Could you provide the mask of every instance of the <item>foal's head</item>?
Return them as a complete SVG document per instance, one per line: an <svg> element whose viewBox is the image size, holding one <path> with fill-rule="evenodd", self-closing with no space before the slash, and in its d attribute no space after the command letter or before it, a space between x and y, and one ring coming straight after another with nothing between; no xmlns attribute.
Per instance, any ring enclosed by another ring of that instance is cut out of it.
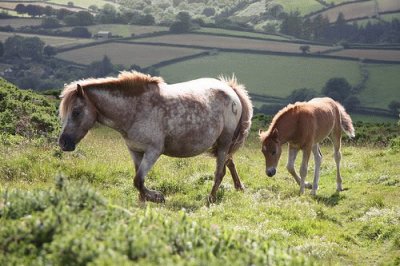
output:
<svg viewBox="0 0 400 266"><path fill-rule="evenodd" d="M79 142L87 133L90 128L92 128L97 118L96 109L84 93L84 91L78 83L75 88L66 88L62 94L62 100L60 104L60 114L62 121L62 131L59 138L59 146L64 151L73 151Z"/></svg>
<svg viewBox="0 0 400 266"><path fill-rule="evenodd" d="M276 128L269 132L259 132L260 137L262 142L262 151L264 155L266 162L266 174L270 177L274 176L276 174L276 170L278 162L280 158L282 150L281 148L281 144L279 140L279 134L277 129Z"/></svg>

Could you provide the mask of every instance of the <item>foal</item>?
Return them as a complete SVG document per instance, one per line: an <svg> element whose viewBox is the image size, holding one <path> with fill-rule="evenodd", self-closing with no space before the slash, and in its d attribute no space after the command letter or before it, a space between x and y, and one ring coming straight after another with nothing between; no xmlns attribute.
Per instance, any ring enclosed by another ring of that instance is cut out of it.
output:
<svg viewBox="0 0 400 266"><path fill-rule="evenodd" d="M288 143L289 153L288 158L287 169L300 186L300 194L304 194L305 187L312 188L311 194L316 195L320 173L319 174L322 157L318 142L329 136L333 142L335 159L337 172L337 191L342 191L342 178L340 174L341 146L341 131L343 130L348 136L353 137L355 136L351 118L342 105L330 98L326 97L324 98L315 98L307 102L299 102L289 105L278 112L273 119L267 132L262 132L261 129L259 133L262 143L262 151L265 157L266 163L266 174L270 177L276 174L276 169L281 153L281 145ZM312 186L305 181L307 173L309 158L313 151L315 165L314 180ZM302 162L300 170L300 178L297 174L294 167L294 163L299 150L302 150Z"/></svg>

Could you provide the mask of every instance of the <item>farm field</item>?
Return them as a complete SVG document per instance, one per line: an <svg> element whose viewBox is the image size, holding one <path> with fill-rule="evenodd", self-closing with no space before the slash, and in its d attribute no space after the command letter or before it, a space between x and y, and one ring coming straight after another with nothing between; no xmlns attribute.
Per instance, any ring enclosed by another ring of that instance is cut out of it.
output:
<svg viewBox="0 0 400 266"><path fill-rule="evenodd" d="M367 59L379 60L396 61L400 61L400 50L393 50L373 49L346 49L342 50L329 53L329 55L341 56L346 57L354 58Z"/></svg>
<svg viewBox="0 0 400 266"><path fill-rule="evenodd" d="M40 25L42 21L41 19L31 18L15 18L11 19L2 19L0 20L1 24L1 26L5 26L9 25L16 29L26 26L36 26Z"/></svg>
<svg viewBox="0 0 400 266"><path fill-rule="evenodd" d="M369 64L367 69L370 74L370 76L366 84L365 90L361 91L360 95L360 99L363 104L367 106L384 108L388 108L388 106L391 101L400 99L400 90L399 86L400 82L400 65L375 65Z"/></svg>
<svg viewBox="0 0 400 266"><path fill-rule="evenodd" d="M226 37L194 34L169 34L167 35L159 36L155 37L143 38L136 40L131 40L134 42L142 42L159 43L179 45L183 45L200 46L218 48L241 49L263 51L282 52L301 53L299 47L304 44L289 43L285 43L273 41L255 40L243 38ZM330 46L314 45L310 45L310 52L312 53L324 51L331 48Z"/></svg>
<svg viewBox="0 0 400 266"><path fill-rule="evenodd" d="M318 1L310 0L299 0L295 1L289 0L273 0L273 2L277 3L282 5L285 11L285 12L289 13L292 12L299 11L301 15L305 15L312 12L322 9L324 6L319 3Z"/></svg>
<svg viewBox="0 0 400 266"><path fill-rule="evenodd" d="M375 1L368 1L362 2L352 3L332 8L321 13L319 13L323 16L328 18L330 22L336 21L338 14L342 12L346 20L365 17L371 17L375 15ZM379 12L383 12L394 11L400 10L400 2L391 0L378 0Z"/></svg>
<svg viewBox="0 0 400 266"><path fill-rule="evenodd" d="M379 20L375 18L364 19L356 20L357 24L360 26L364 26L368 24L368 23L375 24L381 22L383 20L387 22L392 22L393 19L397 19L400 20L400 12L396 13L384 14L380 14L379 18L381 19L381 20Z"/></svg>
<svg viewBox="0 0 400 266"><path fill-rule="evenodd" d="M38 37L45 43L59 48L63 47L63 48L74 45L78 44L82 44L92 42L95 40L91 39L76 38L62 37L54 36L38 35L32 34L5 32L0 32L0 41L4 41L9 37L17 35L25 37Z"/></svg>
<svg viewBox="0 0 400 266"><path fill-rule="evenodd" d="M221 53L215 55L193 59L159 68L160 74L167 82L172 83L208 76L215 77L220 74L229 75L235 73L239 81L245 84L250 92L265 95L281 97L287 97L294 89L305 88L310 88L320 91L328 79L335 77L345 77L351 84L355 85L361 78L358 63L353 61L327 59L266 55L259 55L240 53Z"/></svg>
<svg viewBox="0 0 400 266"><path fill-rule="evenodd" d="M112 33L114 35L118 35L124 37L131 37L132 34L139 35L147 33L151 33L161 31L168 31L168 27L158 26L142 26L134 25L112 24L100 24L98 25L86 26L86 27L92 34L96 34L100 31L108 31ZM72 27L64 27L60 29L66 31L71 30Z"/></svg>
<svg viewBox="0 0 400 266"><path fill-rule="evenodd" d="M284 40L291 40L289 39L291 38L277 35L259 33L251 32L239 31L231 30L216 28L206 28L202 27L195 32L206 33L227 35L230 35L240 37L263 38L262 39Z"/></svg>
<svg viewBox="0 0 400 266"><path fill-rule="evenodd" d="M9 9L15 10L16 5L21 4L30 4L40 6L46 7L44 6L50 6L55 9L58 9L65 8L75 12L81 11L83 9L79 7L77 7L63 6L55 4L52 4L48 2L40 1L34 2L36 1L30 1L26 2L22 1L14 2L0 2L0 8Z"/></svg>
<svg viewBox="0 0 400 266"><path fill-rule="evenodd" d="M109 57L113 64L120 64L128 67L134 64L138 65L142 67L147 67L162 61L173 59L202 52L204 50L197 49L166 47L149 46L147 45L120 43L108 43L106 44L97 45L94 47L88 47L72 50L57 54L56 58L59 58L81 64L89 64L94 61L98 61L102 59L105 54Z"/></svg>
<svg viewBox="0 0 400 266"><path fill-rule="evenodd" d="M135 263L139 264L248 265L309 265L313 264L324 265L395 265L399 263L400 209L400 177L397 166L399 152L388 148L358 147L343 144L342 172L345 192L335 193L335 167L331 145L323 146L324 159L321 170L320 188L316 197L298 195L298 187L285 169L287 154L285 148L275 177L269 178L264 175L264 163L255 131L245 147L236 154L236 164L242 181L246 188L244 192L235 192L230 175L225 177L219 191L217 203L207 207L206 198L211 188L215 161L206 155L188 159L161 157L145 180L148 187L162 191L166 196L165 204L142 203L137 202L138 194L132 185L133 167L122 139L115 132L99 127L89 133L74 153L61 153L54 143L46 144L23 143L11 146L0 144L0 214L2 222L0 229L0 262L29 265L43 263L52 264L91 264L99 265ZM308 181L312 173L311 165Z"/></svg>
<svg viewBox="0 0 400 266"><path fill-rule="evenodd" d="M73 2L75 6L87 9L88 7L92 5L96 5L97 7L101 8L106 4L110 4L116 6L116 7L120 6L112 1L100 0L75 0L71 2ZM66 0L50 0L47 2L58 4L67 5L67 4L72 1Z"/></svg>

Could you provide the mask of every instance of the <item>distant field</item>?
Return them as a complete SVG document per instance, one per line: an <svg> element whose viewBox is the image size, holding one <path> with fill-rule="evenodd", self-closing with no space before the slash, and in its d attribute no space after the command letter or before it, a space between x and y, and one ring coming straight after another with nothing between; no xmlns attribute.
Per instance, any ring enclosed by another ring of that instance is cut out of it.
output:
<svg viewBox="0 0 400 266"><path fill-rule="evenodd" d="M303 15L322 9L324 6L322 5L318 2L314 0L295 0L297 1L289 0L274 0L272 1L282 5L284 9L287 13L292 12L298 11Z"/></svg>
<svg viewBox="0 0 400 266"><path fill-rule="evenodd" d="M220 74L229 75L235 73L239 81L245 84L251 93L281 97L287 97L294 89L303 88L312 88L318 91L323 87L327 80L333 77L344 77L352 84L356 84L361 78L357 62L340 60L324 59L318 59L298 57L263 55L258 55L239 53L219 53L218 55L199 58L186 61L160 68L160 73L169 83L173 83L203 77L216 77Z"/></svg>
<svg viewBox="0 0 400 266"><path fill-rule="evenodd" d="M88 47L69 51L58 54L57 57L66 60L75 62L81 64L90 64L91 62L101 60L105 54L110 58L113 64L120 64L128 67L134 64L138 65L142 67L147 67L160 62L163 61L181 57L198 53L202 51L198 49L176 48L172 47L162 47L143 45L116 43L108 43L106 44L98 45L94 47Z"/></svg>
<svg viewBox="0 0 400 266"><path fill-rule="evenodd" d="M36 18L15 18L13 19L2 19L0 20L1 24L1 26L5 26L9 25L13 27L14 28L18 28L26 26L37 26L41 24L42 19Z"/></svg>
<svg viewBox="0 0 400 266"><path fill-rule="evenodd" d="M368 22L372 24L375 24L381 22L382 19L387 22L392 22L393 19L397 19L400 20L400 12L396 13L384 14L380 14L379 18L381 19L381 20L379 20L375 18L364 19L356 20L357 24L360 26L365 26Z"/></svg>
<svg viewBox="0 0 400 266"><path fill-rule="evenodd" d="M67 5L69 1L74 3L74 6L85 8L87 8L92 5L96 5L97 7L101 8L106 4L110 4L116 6L118 6L119 5L111 1L99 0L57 0L49 0L48 2L59 4Z"/></svg>
<svg viewBox="0 0 400 266"><path fill-rule="evenodd" d="M375 65L369 64L367 69L370 74L369 80L366 85L366 89L362 91L360 95L360 99L363 104L367 106L384 108L388 108L388 104L394 100L400 101L400 65Z"/></svg>
<svg viewBox="0 0 400 266"><path fill-rule="evenodd" d="M144 42L161 43L181 45L190 45L210 47L236 49L245 49L261 51L286 52L299 53L302 51L298 48L303 44L289 43L282 43L273 41L253 40L242 38L228 37L204 35L192 34L178 34L174 35L167 35L136 40L132 40L135 42ZM326 50L332 48L328 46L310 45L312 53Z"/></svg>
<svg viewBox="0 0 400 266"><path fill-rule="evenodd" d="M330 53L329 54L329 55L333 55L340 56L356 58L381 60L394 61L400 61L400 50L389 50L367 49L345 49L343 50Z"/></svg>
<svg viewBox="0 0 400 266"><path fill-rule="evenodd" d="M65 8L75 12L80 11L83 9L81 8L75 7L71 7L56 5L53 4L48 2L42 2L38 1L38 2L31 1L27 2L22 1L18 2L0 2L0 8L11 9L15 9L16 5L21 4L29 5L27 4L29 4L41 6L50 6L55 9Z"/></svg>
<svg viewBox="0 0 400 266"><path fill-rule="evenodd" d="M372 115L366 115L354 114L350 113L353 122L362 121L362 122L379 123L395 123L399 120L396 118L387 117Z"/></svg>
<svg viewBox="0 0 400 266"><path fill-rule="evenodd" d="M44 42L47 44L55 46L60 48L62 47L64 48L73 45L86 43L93 42L93 39L86 39L72 38L64 37L48 36L42 35L26 34L18 33L0 32L0 41L4 41L9 37L17 35L25 37L38 37Z"/></svg>
<svg viewBox="0 0 400 266"><path fill-rule="evenodd" d="M291 40L287 37L276 35L259 33L240 31L231 30L216 28L201 28L198 30L196 30L196 32L205 33L222 34L235 36L240 37L249 37L266 39L281 40Z"/></svg>
<svg viewBox="0 0 400 266"><path fill-rule="evenodd" d="M108 31L112 33L114 35L118 35L124 37L130 37L132 33L133 34L138 35L146 33L150 33L159 31L163 31L168 30L168 27L158 26L143 26L133 25L113 24L99 24L101 25L97 25L87 26L88 30L93 34L95 34L99 32L100 31ZM63 27L62 30L66 30L66 31L71 29L71 27Z"/></svg>

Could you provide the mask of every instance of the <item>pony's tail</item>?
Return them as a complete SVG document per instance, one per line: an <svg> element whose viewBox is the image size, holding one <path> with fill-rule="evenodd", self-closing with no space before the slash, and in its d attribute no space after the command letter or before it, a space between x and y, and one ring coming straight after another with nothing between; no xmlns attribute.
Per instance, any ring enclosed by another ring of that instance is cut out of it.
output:
<svg viewBox="0 0 400 266"><path fill-rule="evenodd" d="M251 121L253 114L253 106L247 91L244 85L238 83L234 74L231 78L227 78L223 76L220 76L219 79L229 85L235 92L239 98L242 106L242 111L240 120L233 137L232 143L229 150L228 155L230 157L243 145L249 133L251 125Z"/></svg>
<svg viewBox="0 0 400 266"><path fill-rule="evenodd" d="M341 127L344 132L350 137L352 138L355 137L355 132L350 115L346 112L344 107L340 104L336 102L337 105L339 110L340 115Z"/></svg>

